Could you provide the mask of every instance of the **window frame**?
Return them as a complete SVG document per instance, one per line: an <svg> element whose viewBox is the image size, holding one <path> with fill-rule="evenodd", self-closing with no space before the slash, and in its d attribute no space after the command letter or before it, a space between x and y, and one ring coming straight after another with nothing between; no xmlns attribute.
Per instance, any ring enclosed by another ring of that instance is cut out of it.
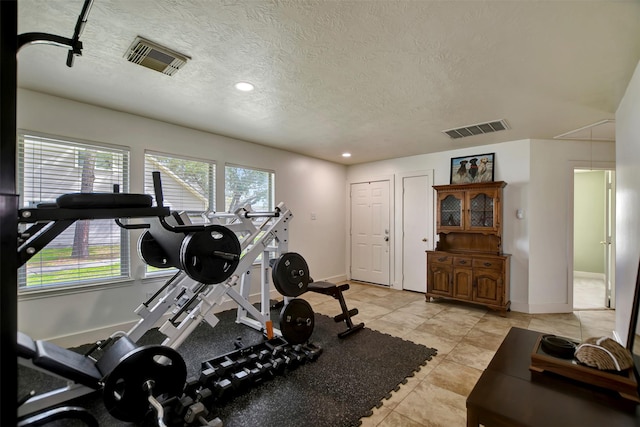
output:
<svg viewBox="0 0 640 427"><path fill-rule="evenodd" d="M143 169L144 173L143 182L143 187L146 189L153 187L151 173L158 169L147 170L148 157L158 156L168 159L202 163L208 166L208 191L206 191L206 195L208 207L203 211L193 210L185 210L191 219L196 219L202 214L214 211L217 204L216 198L217 172L218 166L216 160L203 159L159 151L145 149L143 159ZM149 278L172 275L177 272L177 268L157 268L149 266L143 259L140 260L145 267L144 272L144 278ZM163 185L163 199L166 206L167 200L167 196L164 190L167 182L167 175L175 175L175 173L163 166L159 166ZM172 211L181 211L180 207L169 206ZM184 180L181 178L176 176L176 179Z"/></svg>
<svg viewBox="0 0 640 427"><path fill-rule="evenodd" d="M242 165L231 163L225 163L224 174L224 206L225 212L230 213L235 213L230 210L230 206L227 206L227 184L228 186L227 177L227 168L235 168L242 169L259 172L263 172L269 174L268 193L268 207L264 210L271 211L275 210L275 188L276 172L273 170Z"/></svg>
<svg viewBox="0 0 640 427"><path fill-rule="evenodd" d="M19 195L19 208L26 207L25 199L29 190L34 191L35 187L27 188L27 168L31 165L34 169L43 166L42 161L27 163L25 150L30 138L34 144L49 143L63 154L65 149L73 149L73 168L79 168L79 153L84 150L92 150L98 154L105 153L111 154L113 172L106 174L106 180L111 181L109 185L112 190L112 184L117 183L121 192L128 192L130 184L131 148L126 146L49 134L22 129L17 129L17 149L16 188ZM21 297L32 295L65 293L78 291L87 288L104 287L132 280L132 269L130 240L128 231L120 228L113 221L113 226L117 227L119 232L117 236L113 235L114 241L118 240L120 274L110 276L83 278L50 284L42 283L31 286L27 285L26 273L27 263L19 268L18 273L17 293ZM55 201L55 197L73 192L68 191L55 192L54 200L39 200L38 203ZM76 221L66 231L72 230L80 222ZM77 263L77 269L86 268L83 264ZM95 170L105 171L105 168L100 168L96 163ZM115 161L119 156L122 160L121 164ZM27 226L23 223L18 230ZM114 234L113 228L107 233ZM64 260L72 257L64 257Z"/></svg>

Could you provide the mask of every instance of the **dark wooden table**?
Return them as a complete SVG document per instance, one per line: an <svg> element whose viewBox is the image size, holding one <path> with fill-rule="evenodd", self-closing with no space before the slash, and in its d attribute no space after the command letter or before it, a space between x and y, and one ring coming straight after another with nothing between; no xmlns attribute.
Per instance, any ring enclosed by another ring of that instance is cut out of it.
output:
<svg viewBox="0 0 640 427"><path fill-rule="evenodd" d="M540 333L519 328L512 328L467 399L467 427L475 427L481 424L488 427L501 426L542 426L546 427L593 426L640 427L640 404L621 398L618 394L571 380L551 373L538 373L530 371L531 355Z"/></svg>

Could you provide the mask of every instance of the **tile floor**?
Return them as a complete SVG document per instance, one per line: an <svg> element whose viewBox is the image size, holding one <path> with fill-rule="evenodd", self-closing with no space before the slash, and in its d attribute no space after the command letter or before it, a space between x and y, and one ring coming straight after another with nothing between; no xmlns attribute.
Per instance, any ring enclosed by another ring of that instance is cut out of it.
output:
<svg viewBox="0 0 640 427"><path fill-rule="evenodd" d="M504 317L480 307L442 301L426 302L423 294L396 290L374 285L351 283L351 289L345 292L348 308L356 308L360 311L353 321L365 323L367 327L437 349L439 353L413 377L378 408L373 410L373 416L361 419L363 427L466 426L466 398L509 330L513 326L560 335L580 340L594 336L610 336L614 328L614 310L589 310L563 314L534 315L510 312ZM323 295L310 293L305 296L316 312L332 316L340 312L336 301Z"/></svg>

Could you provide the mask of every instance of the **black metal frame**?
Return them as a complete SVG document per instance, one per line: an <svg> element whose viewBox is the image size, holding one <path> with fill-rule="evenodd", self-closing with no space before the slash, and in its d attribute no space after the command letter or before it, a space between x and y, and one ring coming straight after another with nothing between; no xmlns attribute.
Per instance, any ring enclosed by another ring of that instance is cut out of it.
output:
<svg viewBox="0 0 640 427"><path fill-rule="evenodd" d="M17 55L19 48L25 44L42 42L66 46L70 47L66 65L72 67L74 56L81 55L82 45L79 38L85 25L93 0L86 0L71 39L40 33L18 36L17 0L2 0L0 4L0 308L0 401L4 403L0 408L0 425L16 426L17 416L17 275L18 261L15 253L18 234L18 196L16 190L16 143ZM7 403L16 401L16 406Z"/></svg>
<svg viewBox="0 0 640 427"><path fill-rule="evenodd" d="M17 261L15 254L17 237L17 219L18 197L16 193L16 108L17 86L17 2L14 0L0 1L0 213L0 391L0 425L16 426L17 416ZM16 405L9 404L16 401Z"/></svg>

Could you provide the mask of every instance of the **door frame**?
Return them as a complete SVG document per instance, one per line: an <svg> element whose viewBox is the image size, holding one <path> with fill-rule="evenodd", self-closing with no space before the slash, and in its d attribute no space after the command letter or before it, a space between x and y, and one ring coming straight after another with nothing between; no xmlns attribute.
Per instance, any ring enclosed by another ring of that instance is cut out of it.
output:
<svg viewBox="0 0 640 427"><path fill-rule="evenodd" d="M345 232L348 237L346 240L346 263L347 279L352 280L351 268L352 264L351 259L352 242L351 227L352 214L351 209L351 185L356 184L367 183L379 181L388 181L389 185L389 225L390 229L389 238L389 264L390 288L398 288L398 284L395 275L395 242L397 241L395 227L395 175L386 175L374 176L367 178L354 178L346 182L345 201L347 212L347 220L345 226Z"/></svg>
<svg viewBox="0 0 640 427"><path fill-rule="evenodd" d="M404 289L404 244L405 236L403 235L404 231L404 179L414 177L426 176L428 185L431 189L427 194L427 209L431 215L431 221L428 221L427 228L427 238L429 239L428 248L432 251L435 247L435 190L433 189L434 181L434 169L429 170L421 170L401 173L397 175L397 182L398 188L396 192L398 196L396 200L396 206L398 206L398 223L396 227L399 232L397 256L396 257L395 264L403 267L399 269L399 276L397 280L398 284L398 289ZM426 253L425 255L425 274L426 272Z"/></svg>
<svg viewBox="0 0 640 427"><path fill-rule="evenodd" d="M574 199L575 195L574 182L574 175L576 170L592 170L613 171L615 174L615 162L599 161L589 162L591 161L569 161L568 176L569 186L568 184L567 211L568 215L567 222L567 273L567 299L568 307L573 311L574 303L574 281L573 277L574 263ZM612 262L615 270L615 203L613 209L612 244ZM612 287L611 302L611 309L615 308L615 272L613 278L614 282ZM615 175L612 183L614 186L613 190L615 194Z"/></svg>

